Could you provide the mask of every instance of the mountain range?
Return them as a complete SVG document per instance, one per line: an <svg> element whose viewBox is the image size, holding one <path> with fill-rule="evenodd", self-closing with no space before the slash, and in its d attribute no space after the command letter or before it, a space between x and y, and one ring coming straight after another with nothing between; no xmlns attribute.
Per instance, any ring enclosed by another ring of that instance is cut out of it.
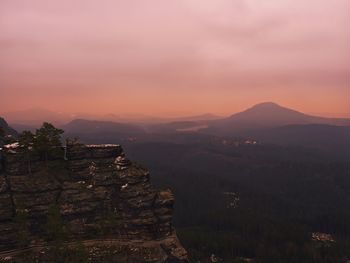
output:
<svg viewBox="0 0 350 263"><path fill-rule="evenodd" d="M222 117L213 114L207 113L199 115L180 117L170 117L166 118L150 116L142 114L116 114L112 113L106 114L93 114L81 112L77 113L58 112L40 108L30 108L30 109L0 113L12 126L16 127L20 130L31 129L31 130L40 125L45 121L49 121L55 125L60 126L64 125L72 121L77 119L107 121L112 122L135 123L163 123L181 121L215 120Z"/></svg>
<svg viewBox="0 0 350 263"><path fill-rule="evenodd" d="M313 260L303 261L298 258L306 258L305 253L313 258L319 246L311 240L311 233L330 233L336 240L329 249L349 248L350 231L348 224L350 220L349 206L350 202L350 119L326 118L309 115L271 103L262 103L236 114L223 118L210 119L208 115L185 119L146 123L136 122L108 121L101 119L77 118L58 126L65 130L65 137L79 137L81 142L89 144L107 143L112 144L122 144L131 159L150 168L152 172L152 180L158 188L172 188L177 197L174 223L184 246L197 255L201 253L208 258L207 251L213 251L223 257L231 256L235 247L234 256L260 257L264 256L266 260L260 262L281 262L280 254L290 258L291 246L296 256L294 262L313 262ZM217 244L227 244L217 252ZM0 121L1 126L8 127L5 121ZM275 251L279 251L275 259Z"/></svg>
<svg viewBox="0 0 350 263"><path fill-rule="evenodd" d="M157 123L155 118L149 122L127 121L109 121L104 119L107 115L96 120L94 120L92 115L83 118L73 119L66 123L62 121L67 120L68 116L63 114L62 115L51 112L47 112L43 115L39 109L33 110L27 119L46 116L45 120L53 123L66 131L67 136L84 138L90 141L99 140L99 142L111 140L118 142L132 138L137 138L138 140L155 141L168 140L170 135L172 141L176 135L187 134L193 134L193 136L212 136L228 138L253 138L263 143L267 143L287 145L302 145L317 146L336 145L340 147L345 147L345 145L350 145L350 119L342 118L328 118L309 115L292 109L287 108L271 102L264 102L256 105L243 111L224 118L209 114L195 116L179 119L171 119L167 122L159 119ZM20 131L27 129L33 129L39 125L33 126L36 122L20 124L14 123L12 126ZM2 125L8 131L14 132L2 118ZM117 119L121 116L113 115L108 115L109 120L113 118ZM11 120L20 120L15 118L16 114L9 114Z"/></svg>

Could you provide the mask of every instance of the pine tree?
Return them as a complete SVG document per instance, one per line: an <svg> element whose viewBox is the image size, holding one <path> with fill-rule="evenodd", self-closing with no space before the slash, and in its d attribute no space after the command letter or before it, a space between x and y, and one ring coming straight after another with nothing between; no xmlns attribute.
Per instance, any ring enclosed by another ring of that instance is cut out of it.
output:
<svg viewBox="0 0 350 263"><path fill-rule="evenodd" d="M41 128L36 130L35 138L34 143L34 149L43 157L47 164L48 159L51 154L54 155L59 150L62 145L61 140L61 135L65 132L61 129L59 129L55 127L50 123L44 122Z"/></svg>

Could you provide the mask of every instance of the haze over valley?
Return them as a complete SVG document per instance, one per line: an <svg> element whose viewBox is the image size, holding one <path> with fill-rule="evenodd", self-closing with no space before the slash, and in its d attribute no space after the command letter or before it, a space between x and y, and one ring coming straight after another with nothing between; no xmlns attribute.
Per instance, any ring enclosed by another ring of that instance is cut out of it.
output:
<svg viewBox="0 0 350 263"><path fill-rule="evenodd" d="M349 222L350 216L347 209L350 204L350 166L349 162L350 150L350 120L345 118L329 118L312 116L269 102L255 105L241 112L225 117L206 115L169 120L113 121L103 119L72 119L68 123L56 124L65 131L62 138L78 138L80 143L93 144L122 144L128 157L152 171L152 182L160 189L170 187L177 197L174 221L179 236L192 257L204 259L209 258L206 249L223 258L258 258L264 262L278 262L279 258L288 258L288 244L292 241L295 246L295 257L306 262L314 262L312 258L319 253L315 244L322 241L315 241L311 235L329 235L337 242L326 250L327 255L337 259L337 253L348 253ZM19 135L4 119L0 122L2 129L8 134ZM13 127L26 128L27 123L21 125L15 123ZM316 256L318 262L323 259L321 255ZM272 246L277 252L268 252Z"/></svg>

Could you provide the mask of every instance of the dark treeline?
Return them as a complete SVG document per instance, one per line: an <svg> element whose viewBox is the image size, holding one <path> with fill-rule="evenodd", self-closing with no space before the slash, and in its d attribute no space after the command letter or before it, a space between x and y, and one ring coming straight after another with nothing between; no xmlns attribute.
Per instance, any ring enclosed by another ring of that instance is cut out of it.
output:
<svg viewBox="0 0 350 263"><path fill-rule="evenodd" d="M174 190L176 198L175 223L180 239L188 249L194 261L208 259L212 253L229 262L233 260L240 262L239 258L252 258L260 262L345 262L350 256L350 186L350 162L338 161L311 149L259 145L224 146L208 144L134 143L127 146L127 151L132 158L146 164L152 172L152 181L161 187L170 187ZM312 241L311 235L316 232L331 234L335 241Z"/></svg>

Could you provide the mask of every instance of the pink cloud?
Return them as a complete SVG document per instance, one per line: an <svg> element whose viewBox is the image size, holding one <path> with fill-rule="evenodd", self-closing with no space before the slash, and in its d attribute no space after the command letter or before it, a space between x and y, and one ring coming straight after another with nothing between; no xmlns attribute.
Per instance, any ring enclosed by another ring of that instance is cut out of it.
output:
<svg viewBox="0 0 350 263"><path fill-rule="evenodd" d="M148 111L152 113L170 111L178 106L180 101L184 111L191 112L204 108L208 111L223 113L236 110L231 104L248 104L264 100L276 100L292 104L298 102L289 100L303 92L306 102L315 100L314 96L327 99L327 94L332 93L332 101L326 101L335 112L350 112L350 107L342 99L350 96L348 87L350 71L349 59L350 39L348 28L350 4L347 0L324 1L276 0L265 1L251 0L212 0L148 1L133 0L127 1L97 0L58 1L36 0L21 1L17 0L3 0L0 4L0 84L0 94L6 101L1 110L31 106L58 107L51 103L45 103L53 93L67 101L67 107L73 110L78 105L83 110L88 110L87 101L96 96L100 101L95 108L100 111L117 110L110 98L130 100L124 103L127 110ZM320 106L312 103L303 108L316 112ZM201 101L196 102L198 109L193 107L195 98ZM146 97L150 104L140 103ZM9 103L16 98L17 103ZM213 104L212 98L219 102Z"/></svg>

